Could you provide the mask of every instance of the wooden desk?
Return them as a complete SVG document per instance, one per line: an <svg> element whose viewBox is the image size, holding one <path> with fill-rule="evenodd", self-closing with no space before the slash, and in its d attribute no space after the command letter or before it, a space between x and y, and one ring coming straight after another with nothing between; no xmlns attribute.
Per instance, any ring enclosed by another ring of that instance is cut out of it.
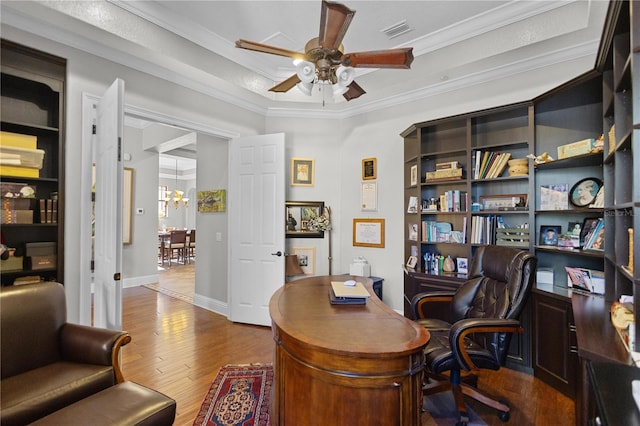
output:
<svg viewBox="0 0 640 426"><path fill-rule="evenodd" d="M426 330L392 310L378 299L373 292L371 279L367 278L363 281L371 296L365 305L330 305L328 294L331 280L344 281L346 276L322 276L288 282L272 296L269 307L276 346L274 361L275 371L272 410L270 420L272 425L419 425L422 397L423 348L428 344L429 335Z"/></svg>

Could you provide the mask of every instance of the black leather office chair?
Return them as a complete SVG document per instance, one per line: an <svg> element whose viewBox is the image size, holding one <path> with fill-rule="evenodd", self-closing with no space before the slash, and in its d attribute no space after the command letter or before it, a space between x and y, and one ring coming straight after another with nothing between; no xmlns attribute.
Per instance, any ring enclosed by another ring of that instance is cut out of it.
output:
<svg viewBox="0 0 640 426"><path fill-rule="evenodd" d="M537 258L526 251L500 246L484 246L478 248L472 262L468 280L454 292L421 293L414 296L412 304L416 321L429 330L431 338L425 349L425 383L423 389L425 396L452 389L460 418L458 425L466 425L469 421L464 402L464 394L498 410L498 415L503 422L509 420L509 405L483 393L476 388L478 378L473 374L461 375L461 370L472 371L480 368L497 370L505 364L512 333L523 332L519 319L520 314L525 304L535 276ZM450 303L450 319L429 319L429 307L431 303ZM443 375L446 370L450 372L449 376Z"/></svg>

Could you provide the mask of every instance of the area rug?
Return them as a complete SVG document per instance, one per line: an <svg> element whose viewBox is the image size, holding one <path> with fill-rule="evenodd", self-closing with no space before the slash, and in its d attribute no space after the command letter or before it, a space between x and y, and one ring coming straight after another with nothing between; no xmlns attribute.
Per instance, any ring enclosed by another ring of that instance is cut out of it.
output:
<svg viewBox="0 0 640 426"><path fill-rule="evenodd" d="M180 293L174 291L166 288L161 287L159 284L144 284L143 286L147 288L166 295L186 302L193 304L193 297Z"/></svg>
<svg viewBox="0 0 640 426"><path fill-rule="evenodd" d="M453 395L451 392L442 392L437 394L423 397L423 410L428 412L428 413L433 419L436 425L441 426L454 426L459 419L459 415L457 411ZM467 413L469 417L469 426L481 426L486 424L467 404Z"/></svg>
<svg viewBox="0 0 640 426"><path fill-rule="evenodd" d="M269 426L269 400L273 378L273 364L258 364L238 365L230 364L221 368L214 380L204 400L193 424L195 426Z"/></svg>

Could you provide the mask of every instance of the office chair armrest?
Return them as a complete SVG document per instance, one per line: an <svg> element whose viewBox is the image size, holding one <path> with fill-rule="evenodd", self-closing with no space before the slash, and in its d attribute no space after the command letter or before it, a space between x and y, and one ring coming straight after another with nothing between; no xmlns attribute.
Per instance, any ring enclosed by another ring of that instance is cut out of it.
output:
<svg viewBox="0 0 640 426"><path fill-rule="evenodd" d="M487 318L471 318L458 321L450 328L449 339L451 348L458 362L464 369L469 371L478 369L470 358L464 343L464 340L467 335L475 333L494 333L498 332L519 333L524 332L519 320L511 319Z"/></svg>
<svg viewBox="0 0 640 426"><path fill-rule="evenodd" d="M454 291L435 291L433 292L425 292L416 294L411 300L411 304L414 316L417 319L423 319L427 317L424 310L428 303L443 303L450 304L455 293Z"/></svg>

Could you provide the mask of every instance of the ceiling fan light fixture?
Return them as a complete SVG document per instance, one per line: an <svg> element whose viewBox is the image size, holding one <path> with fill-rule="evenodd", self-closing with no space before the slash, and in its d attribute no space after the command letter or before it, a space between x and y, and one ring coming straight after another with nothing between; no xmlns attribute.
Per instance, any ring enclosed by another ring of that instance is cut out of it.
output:
<svg viewBox="0 0 640 426"><path fill-rule="evenodd" d="M300 61L296 66L296 72L301 82L307 83L311 83L315 80L316 76L316 71L315 66L313 63L306 61Z"/></svg>
<svg viewBox="0 0 640 426"><path fill-rule="evenodd" d="M332 85L333 95L335 96L339 96L347 92L348 88L349 87L345 86L338 82Z"/></svg>
<svg viewBox="0 0 640 426"><path fill-rule="evenodd" d="M301 92L308 96L311 96L313 87L313 82L308 82L302 81L295 85Z"/></svg>
<svg viewBox="0 0 640 426"><path fill-rule="evenodd" d="M355 75L355 70L351 67L347 67L340 65L336 70L337 83L345 87L352 83L354 79Z"/></svg>

